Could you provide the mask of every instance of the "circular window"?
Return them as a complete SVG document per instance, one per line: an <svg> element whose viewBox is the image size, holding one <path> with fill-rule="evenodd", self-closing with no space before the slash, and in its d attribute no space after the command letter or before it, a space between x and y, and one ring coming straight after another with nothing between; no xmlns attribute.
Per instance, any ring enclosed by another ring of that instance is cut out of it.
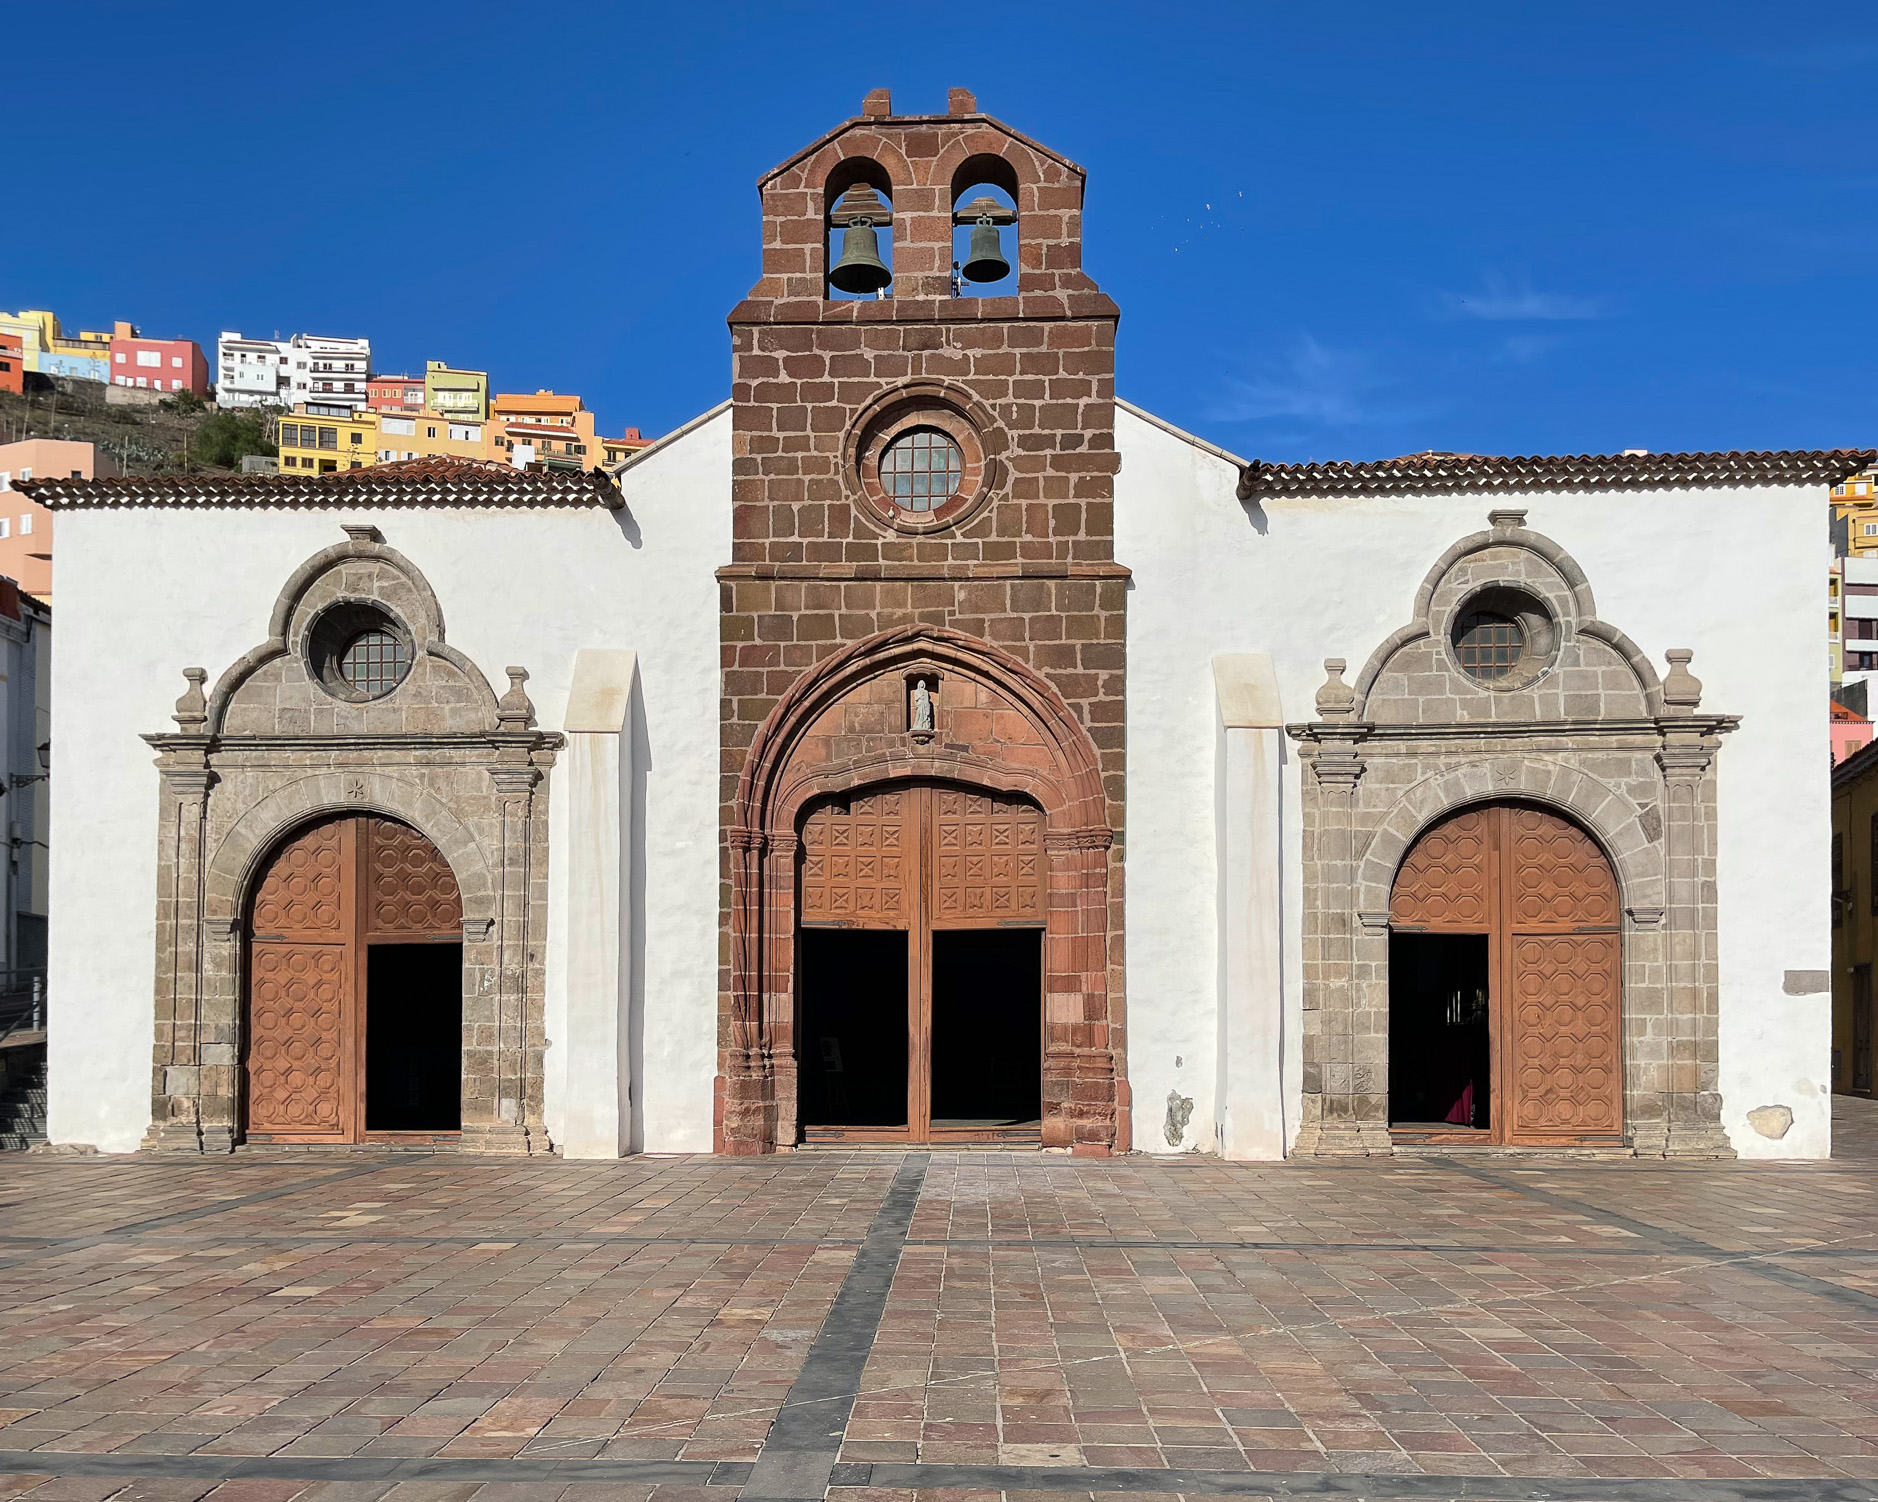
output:
<svg viewBox="0 0 1878 1502"><path fill-rule="evenodd" d="M879 466L881 489L898 508L915 513L931 513L956 495L964 477L964 459L958 444L947 434L933 427L915 427L894 438L881 455Z"/></svg>
<svg viewBox="0 0 1878 1502"><path fill-rule="evenodd" d="M410 668L410 654L407 645L389 631L373 628L359 633L347 644L340 658L339 671L345 682L359 693L375 698L390 692L403 680Z"/></svg>
<svg viewBox="0 0 1878 1502"><path fill-rule="evenodd" d="M308 670L327 692L345 701L362 702L382 698L396 690L410 673L414 657L412 637L402 623L377 604L363 601L341 601L326 608L313 623L306 637Z"/></svg>
<svg viewBox="0 0 1878 1502"><path fill-rule="evenodd" d="M1492 681L1509 677L1518 665L1525 649L1525 633L1518 621L1492 611L1473 611L1461 620L1456 641L1457 654L1463 670L1476 679Z"/></svg>
<svg viewBox="0 0 1878 1502"><path fill-rule="evenodd" d="M1496 584L1476 591L1462 603L1453 620L1448 640L1456 666L1480 687L1496 690L1520 689L1532 683L1549 668L1556 653L1559 634L1550 612L1537 596L1520 587Z"/></svg>
<svg viewBox="0 0 1878 1502"><path fill-rule="evenodd" d="M873 404L857 413L844 440L843 465L850 496L860 504L861 514L899 533L921 535L956 527L975 515L1004 481L1002 456L1008 440L992 413L969 395L941 383L917 383L882 393Z"/></svg>

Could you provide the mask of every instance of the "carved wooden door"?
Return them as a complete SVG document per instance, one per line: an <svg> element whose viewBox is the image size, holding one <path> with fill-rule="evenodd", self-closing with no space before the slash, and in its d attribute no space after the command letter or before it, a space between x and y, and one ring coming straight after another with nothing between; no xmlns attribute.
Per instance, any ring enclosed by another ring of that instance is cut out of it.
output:
<svg viewBox="0 0 1878 1502"><path fill-rule="evenodd" d="M1044 927L1046 912L1042 811L1022 797L946 784L907 783L859 790L819 804L803 822L799 871L799 920L804 927L894 930L907 933L907 1127L856 1130L835 1124L809 1132L810 1137L909 1139L998 1137L997 1133L933 1130L931 1113L932 933L944 929Z"/></svg>
<svg viewBox="0 0 1878 1502"><path fill-rule="evenodd" d="M358 820L340 819L317 824L292 837L275 855L258 885L251 907L246 1091L248 1132L282 1140L352 1140L356 1129L356 1046L359 1005L356 944L358 908Z"/></svg>
<svg viewBox="0 0 1878 1502"><path fill-rule="evenodd" d="M1416 842L1398 872L1391 903L1391 927L1400 932L1487 934L1492 1083L1491 1140L1535 1145L1622 1140L1621 911L1615 875L1598 846L1581 828L1556 814L1528 805L1494 804L1467 808L1433 826Z"/></svg>
<svg viewBox="0 0 1878 1502"><path fill-rule="evenodd" d="M363 1139L367 948L372 943L461 942L461 898L450 866L427 838L396 820L367 816L331 818L302 829L278 849L259 880L250 906L246 1070L246 1120L249 1136L284 1141L351 1141Z"/></svg>

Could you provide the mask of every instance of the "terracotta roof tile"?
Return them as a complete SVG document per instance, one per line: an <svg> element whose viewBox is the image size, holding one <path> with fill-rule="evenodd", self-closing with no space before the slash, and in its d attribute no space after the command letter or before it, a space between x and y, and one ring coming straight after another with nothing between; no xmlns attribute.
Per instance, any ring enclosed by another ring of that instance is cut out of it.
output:
<svg viewBox="0 0 1878 1502"><path fill-rule="evenodd" d="M1874 463L1878 450L1828 450L1501 457L1431 451L1378 461L1272 464L1252 459L1243 468L1237 492L1243 501L1262 495L1354 496L1368 494L1523 492L1724 487L1759 485L1833 485Z"/></svg>
<svg viewBox="0 0 1878 1502"><path fill-rule="evenodd" d="M615 483L604 471L524 470L500 463L447 456L427 456L320 475L267 474L253 475L229 474L117 478L95 480L44 478L16 482L16 488L53 509L168 506L183 507L461 506L478 507L602 506L617 510L624 504Z"/></svg>
<svg viewBox="0 0 1878 1502"><path fill-rule="evenodd" d="M1867 717L1859 714L1835 700L1831 701L1831 721L1836 722L1870 723Z"/></svg>

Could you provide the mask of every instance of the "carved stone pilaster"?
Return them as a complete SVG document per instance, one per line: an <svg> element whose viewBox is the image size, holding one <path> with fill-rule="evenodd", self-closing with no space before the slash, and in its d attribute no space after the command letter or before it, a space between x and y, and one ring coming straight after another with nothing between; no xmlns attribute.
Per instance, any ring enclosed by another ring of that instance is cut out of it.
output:
<svg viewBox="0 0 1878 1502"><path fill-rule="evenodd" d="M1663 697L1670 712L1656 722L1662 743L1656 757L1663 779L1663 842L1665 866L1669 1055L1660 1134L1637 1135L1638 1151L1659 1150L1666 1156L1734 1156L1720 1122L1719 1065L1719 985L1713 881L1716 836L1712 771L1721 736L1734 728L1735 718L1697 715L1701 684L1686 670L1691 653L1677 648L1668 654L1673 670L1664 680Z"/></svg>
<svg viewBox="0 0 1878 1502"><path fill-rule="evenodd" d="M1357 837L1354 818L1357 789L1367 769L1360 747L1374 727L1346 716L1355 699L1340 677L1344 663L1333 658L1325 663L1328 680L1317 696L1318 712L1335 716L1292 729L1310 752L1307 807L1314 809L1312 858L1320 901L1306 908L1302 1110L1297 1150L1301 1156L1388 1153L1386 1076L1358 1019L1366 999L1357 993L1359 954L1380 943L1386 954L1387 932L1367 930L1358 914L1354 882Z"/></svg>

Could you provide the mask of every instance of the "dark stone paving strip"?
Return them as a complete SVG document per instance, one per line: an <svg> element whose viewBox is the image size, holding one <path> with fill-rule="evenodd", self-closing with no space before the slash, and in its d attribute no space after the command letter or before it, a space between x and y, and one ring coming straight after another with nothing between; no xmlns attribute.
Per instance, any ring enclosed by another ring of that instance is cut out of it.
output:
<svg viewBox="0 0 1878 1502"><path fill-rule="evenodd" d="M1140 1468L986 1466L843 1462L831 1475L831 1486L903 1490L953 1489L1034 1493L1147 1493L1196 1495L1327 1496L1386 1498L1494 1499L1498 1502L1788 1502L1874 1502L1878 1489L1872 1482L1840 1479L1705 1479L1695 1480L1490 1477L1422 1474L1218 1471Z"/></svg>
<svg viewBox="0 0 1878 1502"><path fill-rule="evenodd" d="M210 1481L248 1479L323 1482L421 1481L565 1483L596 1482L740 1486L748 1479L750 1462L564 1459L337 1457L278 1456L245 1457L30 1451L0 1451L0 1473Z"/></svg>
<svg viewBox="0 0 1878 1502"><path fill-rule="evenodd" d="M1524 1182L1514 1177L1456 1162L1456 1169L1474 1179L1565 1211L1621 1229L1649 1241L1665 1251L1692 1258L1714 1259L1718 1256L1732 1260L1732 1265L1750 1274L1801 1291L1827 1298L1870 1314L1878 1314L1878 1297L1766 1260L1773 1256L1791 1255L1783 1249L1759 1253L1731 1253L1693 1237Z"/></svg>
<svg viewBox="0 0 1878 1502"><path fill-rule="evenodd" d="M829 1483L931 1159L930 1153L910 1153L903 1159L828 1314L766 1438L741 1497L746 1502L822 1502Z"/></svg>

